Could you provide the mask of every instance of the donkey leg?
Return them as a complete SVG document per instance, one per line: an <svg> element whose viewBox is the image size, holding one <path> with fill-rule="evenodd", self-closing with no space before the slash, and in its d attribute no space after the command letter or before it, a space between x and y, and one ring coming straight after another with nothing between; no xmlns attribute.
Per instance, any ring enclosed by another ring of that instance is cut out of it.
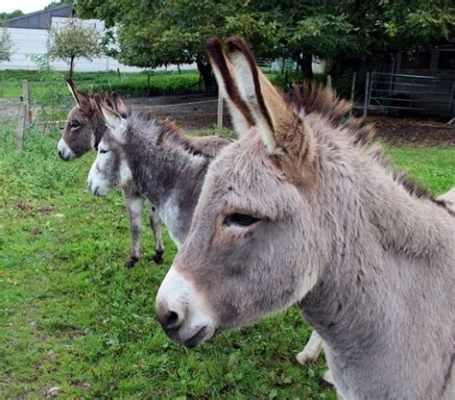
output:
<svg viewBox="0 0 455 400"><path fill-rule="evenodd" d="M161 264L163 261L164 247L162 239L161 226L161 222L158 211L154 205L150 203L149 211L150 209L150 224L155 240L155 253L154 260L157 264Z"/></svg>
<svg viewBox="0 0 455 400"><path fill-rule="evenodd" d="M138 261L140 257L140 241L142 218L142 210L143 198L137 192L133 191L125 190L124 192L127 205L128 214L129 222L129 226L131 238L131 251L129 259L125 262L125 266L129 268L133 267Z"/></svg>
<svg viewBox="0 0 455 400"><path fill-rule="evenodd" d="M309 340L302 351L296 355L296 360L302 365L312 362L316 361L321 351L322 347L322 339L316 331L313 331Z"/></svg>

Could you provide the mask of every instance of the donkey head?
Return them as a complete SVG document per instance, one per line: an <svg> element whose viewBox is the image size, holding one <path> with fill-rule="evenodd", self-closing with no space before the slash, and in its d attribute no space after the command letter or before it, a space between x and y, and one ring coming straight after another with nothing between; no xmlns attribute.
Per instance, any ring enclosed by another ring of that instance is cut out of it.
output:
<svg viewBox="0 0 455 400"><path fill-rule="evenodd" d="M102 196L106 195L116 187L123 187L129 183L132 178L132 174L127 162L126 162L122 148L122 144L124 144L127 132L127 119L128 110L121 98L115 92L111 97L104 100L100 103L100 108L107 126L106 131L98 145L98 151L97 156L90 170L88 177L88 185L90 190L93 194Z"/></svg>
<svg viewBox="0 0 455 400"><path fill-rule="evenodd" d="M78 157L95 148L105 131L105 124L97 106L97 102L101 99L102 95L89 95L82 92L78 89L72 80L68 80L67 85L77 104L72 108L67 117L67 121L62 136L57 146L58 154L63 160L68 161Z"/></svg>
<svg viewBox="0 0 455 400"><path fill-rule="evenodd" d="M219 39L213 38L207 42L207 51L220 88L223 92L229 106L234 125L241 138L224 149L209 167L187 239L179 251L170 270L162 283L157 296L157 317L170 337L190 348L212 336L216 329L242 326L273 312L286 308L304 297L316 283L329 245L324 235L315 194L316 179L315 166L317 162L313 134L303 119L288 106L281 95L257 68L253 55L242 39L234 36L226 41L226 54ZM313 250L318 240L318 253Z"/></svg>

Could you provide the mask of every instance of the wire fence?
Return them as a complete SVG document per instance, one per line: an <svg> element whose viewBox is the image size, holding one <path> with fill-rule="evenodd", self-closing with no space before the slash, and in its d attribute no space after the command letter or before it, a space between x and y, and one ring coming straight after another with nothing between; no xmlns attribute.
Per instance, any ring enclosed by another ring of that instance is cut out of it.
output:
<svg viewBox="0 0 455 400"><path fill-rule="evenodd" d="M16 149L22 152L24 139L27 129L31 127L43 133L60 130L64 127L67 115L74 105L74 101L70 94L52 96L52 88L34 85L33 81L22 80L20 88L20 95L0 98L0 123L16 125ZM198 93L192 93L188 92L184 94L146 97L130 96L123 96L126 103L132 110L151 112L157 118L170 118L174 120L183 128L187 130L202 130L206 129L230 127L230 118L223 104L223 100L218 97L218 93L214 96L212 92Z"/></svg>

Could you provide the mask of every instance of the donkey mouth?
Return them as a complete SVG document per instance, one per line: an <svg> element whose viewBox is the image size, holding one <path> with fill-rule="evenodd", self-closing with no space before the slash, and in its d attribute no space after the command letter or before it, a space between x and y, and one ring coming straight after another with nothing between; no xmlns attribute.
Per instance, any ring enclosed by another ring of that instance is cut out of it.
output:
<svg viewBox="0 0 455 400"><path fill-rule="evenodd" d="M195 347L205 338L207 330L207 326L204 326L196 332L197 333L182 343L185 347L189 348L193 348Z"/></svg>
<svg viewBox="0 0 455 400"><path fill-rule="evenodd" d="M58 151L59 158L65 161L70 161L74 159L76 157L71 154L68 154L63 151Z"/></svg>

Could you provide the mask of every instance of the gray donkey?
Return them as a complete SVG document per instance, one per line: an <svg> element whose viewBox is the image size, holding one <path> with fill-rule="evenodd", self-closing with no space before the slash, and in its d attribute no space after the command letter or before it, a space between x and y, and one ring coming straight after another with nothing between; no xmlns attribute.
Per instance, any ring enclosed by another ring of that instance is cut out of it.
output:
<svg viewBox="0 0 455 400"><path fill-rule="evenodd" d="M217 136L201 137L192 137L184 135L176 124L169 120L159 120L147 113L125 113L125 104L117 96L114 103L106 101L101 103L101 109L109 128L103 136L98 147L98 155L89 172L88 183L90 191L96 195L107 195L113 188L134 185L141 194L156 206L162 220L168 228L171 237L178 246L183 242L189 229L193 213L208 166L215 156L231 140Z"/></svg>
<svg viewBox="0 0 455 400"><path fill-rule="evenodd" d="M209 167L193 217L190 230L157 294L156 308L158 319L169 336L190 348L212 337L216 330L247 325L269 314L298 304L307 320L324 339L324 349L339 395L345 399L413 399L430 400L455 398L455 217L443 204L432 199L391 168L378 148L367 138L361 125L336 125L316 113L307 114L298 104L291 108L256 66L253 56L243 40L234 36L226 42L226 51L216 37L208 41L207 48L218 82L228 100L236 129L242 135L239 140L225 147Z"/></svg>
<svg viewBox="0 0 455 400"><path fill-rule="evenodd" d="M67 120L64 131L57 147L58 153L63 160L69 161L81 156L93 149L97 148L100 141L106 130L104 119L98 106L99 101L105 96L98 94L89 95L84 93L78 89L72 80L67 80L68 87L77 104L68 113ZM123 190L128 212L130 235L131 233L131 248L130 255L125 264L128 267L132 267L136 264L140 257L140 240L142 221L142 208L144 199L132 184L124 186ZM159 264L162 260L164 249L161 232L161 223L155 205L149 204L149 218L150 224L155 240L155 252L154 261Z"/></svg>

